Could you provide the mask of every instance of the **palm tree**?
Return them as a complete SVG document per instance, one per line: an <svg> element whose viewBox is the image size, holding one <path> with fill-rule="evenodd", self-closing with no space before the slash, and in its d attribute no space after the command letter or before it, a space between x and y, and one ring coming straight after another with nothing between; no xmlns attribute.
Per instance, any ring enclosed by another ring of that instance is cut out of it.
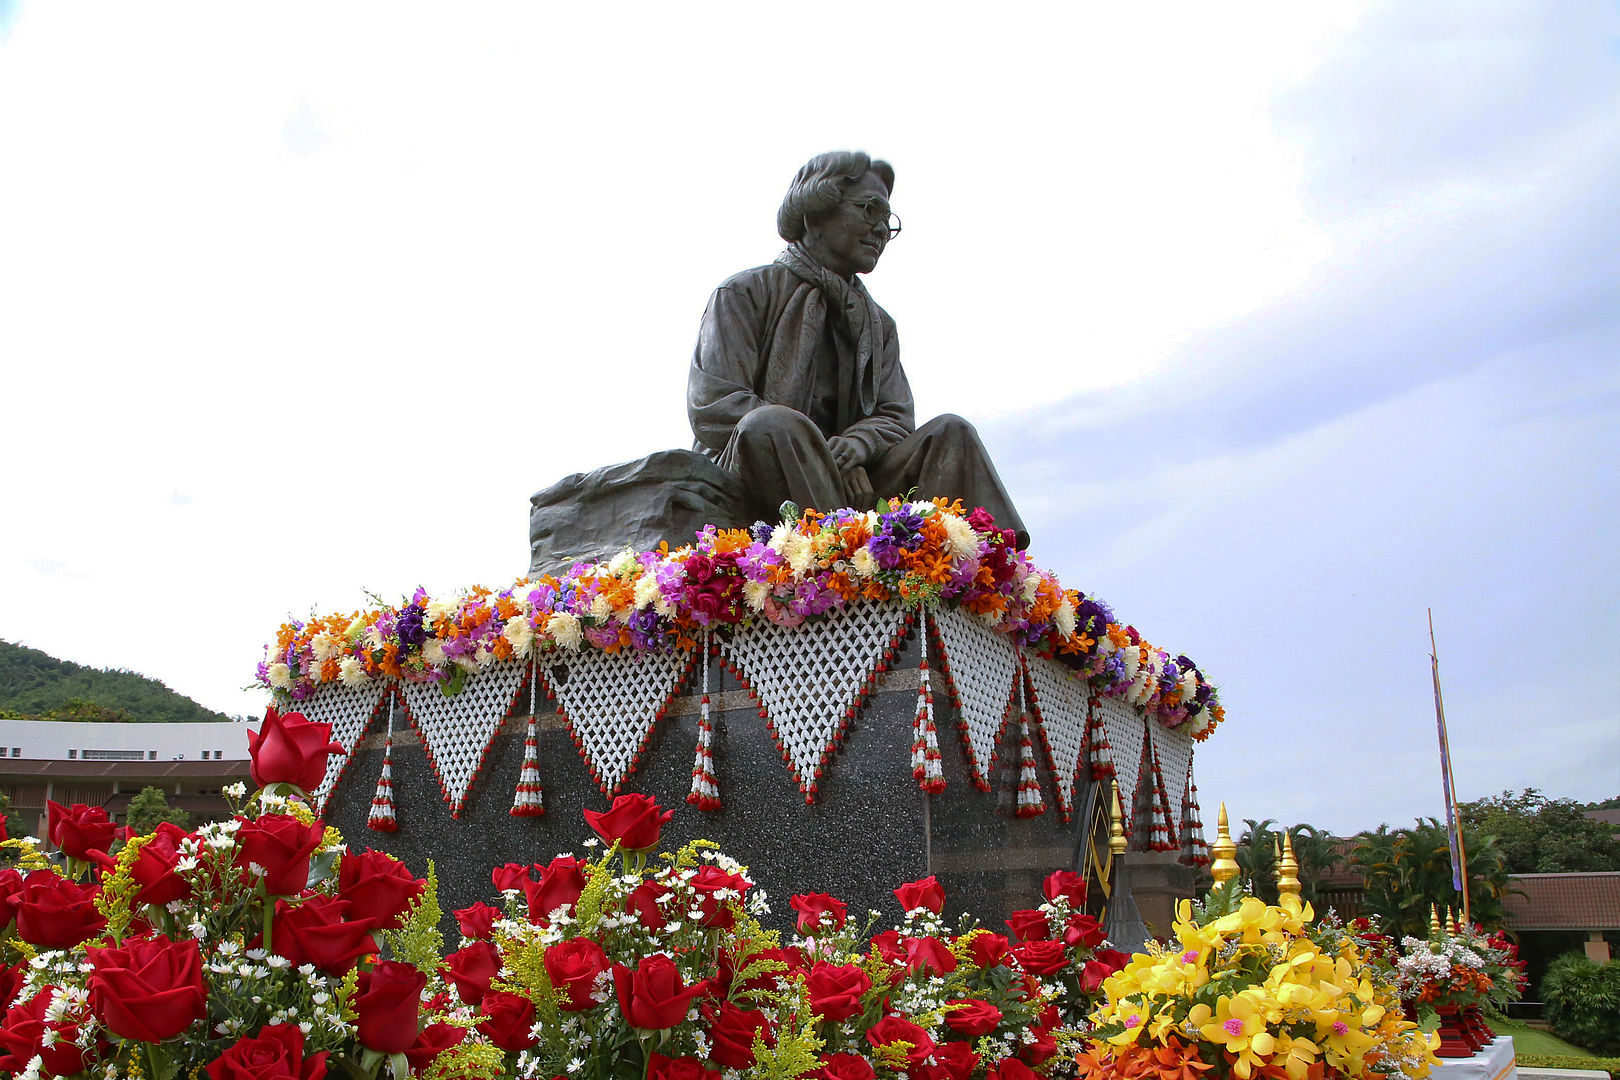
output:
<svg viewBox="0 0 1620 1080"><path fill-rule="evenodd" d="M1414 827L1391 830L1382 823L1377 830L1358 834L1350 860L1366 877L1365 910L1382 918L1387 932L1396 935L1427 936L1432 907L1461 910L1461 895L1453 886L1449 838L1446 828L1435 818L1420 818ZM1463 827L1472 920L1490 929L1501 925L1504 917L1503 900L1510 886L1505 858L1492 836Z"/></svg>

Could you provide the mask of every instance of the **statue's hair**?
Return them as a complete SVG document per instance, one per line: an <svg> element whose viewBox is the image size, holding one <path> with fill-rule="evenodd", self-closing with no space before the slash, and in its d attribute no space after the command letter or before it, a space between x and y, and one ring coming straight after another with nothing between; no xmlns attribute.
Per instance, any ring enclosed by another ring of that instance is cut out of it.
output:
<svg viewBox="0 0 1620 1080"><path fill-rule="evenodd" d="M885 161L871 159L866 153L858 151L835 151L817 155L799 170L778 211L777 224L779 235L790 243L802 239L806 231L805 219L818 217L832 211L842 199L845 188L860 181L868 171L876 174L891 194L894 182L894 168Z"/></svg>

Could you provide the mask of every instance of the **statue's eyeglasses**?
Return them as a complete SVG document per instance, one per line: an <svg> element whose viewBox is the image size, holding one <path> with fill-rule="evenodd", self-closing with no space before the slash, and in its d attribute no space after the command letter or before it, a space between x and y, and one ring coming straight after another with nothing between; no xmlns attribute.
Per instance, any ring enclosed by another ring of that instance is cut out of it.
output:
<svg viewBox="0 0 1620 1080"><path fill-rule="evenodd" d="M890 241L901 232L901 218L893 213L888 203L880 197L873 196L850 204L860 211L868 225L873 226L882 224L886 227Z"/></svg>

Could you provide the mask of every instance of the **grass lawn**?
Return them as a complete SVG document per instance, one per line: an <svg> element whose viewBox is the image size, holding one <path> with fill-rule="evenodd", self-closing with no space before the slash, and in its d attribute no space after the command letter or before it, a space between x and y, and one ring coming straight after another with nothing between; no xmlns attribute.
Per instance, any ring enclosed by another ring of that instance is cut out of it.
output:
<svg viewBox="0 0 1620 1080"><path fill-rule="evenodd" d="M1533 1029L1512 1021L1492 1022L1491 1027L1500 1035L1507 1035L1513 1038L1516 1056L1531 1055L1592 1057L1591 1052L1567 1043L1545 1031Z"/></svg>

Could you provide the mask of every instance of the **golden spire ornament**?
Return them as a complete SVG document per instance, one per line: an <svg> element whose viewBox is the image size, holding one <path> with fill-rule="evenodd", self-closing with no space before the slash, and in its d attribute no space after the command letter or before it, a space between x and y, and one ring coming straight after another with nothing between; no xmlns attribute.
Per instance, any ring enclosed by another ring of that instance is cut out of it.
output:
<svg viewBox="0 0 1620 1080"><path fill-rule="evenodd" d="M1453 911L1448 907L1445 918L1445 930L1448 935L1455 935L1457 932L1457 925L1453 917Z"/></svg>
<svg viewBox="0 0 1620 1080"><path fill-rule="evenodd" d="M1217 886L1223 885L1237 876L1239 872L1239 866L1235 860L1236 846L1231 838L1226 807L1223 800L1219 806L1216 843L1211 848L1213 859L1211 866L1211 872Z"/></svg>
<svg viewBox="0 0 1620 1080"><path fill-rule="evenodd" d="M1431 938L1438 938L1442 932L1442 926L1439 914L1438 905L1431 905L1431 914L1429 930Z"/></svg>
<svg viewBox="0 0 1620 1080"><path fill-rule="evenodd" d="M1279 896L1289 895L1299 898L1301 891L1301 885L1298 875L1298 865L1292 845L1290 833L1283 831L1281 853L1278 865L1277 881Z"/></svg>
<svg viewBox="0 0 1620 1080"><path fill-rule="evenodd" d="M1111 818L1110 831L1110 849L1111 855L1116 857L1124 854L1127 849L1127 843L1123 826L1123 812L1119 792L1119 786L1116 778L1112 786Z"/></svg>

